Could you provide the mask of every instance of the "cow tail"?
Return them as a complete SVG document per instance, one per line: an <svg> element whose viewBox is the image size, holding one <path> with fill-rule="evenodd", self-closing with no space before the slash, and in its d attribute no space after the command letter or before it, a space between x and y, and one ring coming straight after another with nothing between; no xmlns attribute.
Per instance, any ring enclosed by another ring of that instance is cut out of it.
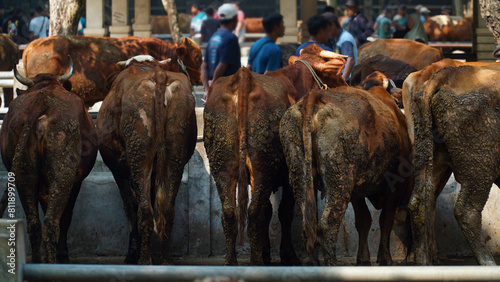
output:
<svg viewBox="0 0 500 282"><path fill-rule="evenodd" d="M313 160L312 145L312 125L313 113L315 102L309 100L314 100L317 96L312 93L303 100L303 137L304 149L305 171L305 203L304 214L305 234L307 239L306 244L306 248L309 253L313 253L317 239L317 210L316 195L314 187L313 173L312 164Z"/></svg>
<svg viewBox="0 0 500 282"><path fill-rule="evenodd" d="M155 73L155 89L154 112L154 121L156 133L155 135L156 141L154 145L157 149L156 154L156 172L155 187L156 191L155 196L155 206L157 213L157 218L156 229L158 237L162 243L166 233L166 220L165 216L167 212L167 182L166 177L167 171L167 167L166 136L166 126L168 103L166 95L166 80L162 71Z"/></svg>
<svg viewBox="0 0 500 282"><path fill-rule="evenodd" d="M248 113L248 102L250 90L250 83L252 79L250 71L246 68L241 68L239 72L240 77L239 77L238 102L238 127L239 149L239 163L238 186L238 217L239 229L240 243L243 244L244 232L246 221L249 197L248 196L249 174L247 167L247 159L249 162L247 137Z"/></svg>
<svg viewBox="0 0 500 282"><path fill-rule="evenodd" d="M434 192L432 181L433 159L434 142L433 137L432 126L433 122L432 117L431 103L432 97L437 90L435 84L432 80L423 87L414 89L413 100L410 106L413 118L415 135L414 140L419 140L414 145L413 159L414 161L414 189L409 204L409 211L411 216L412 234L412 248L422 248L422 243L429 247L431 239L427 230L432 221L429 217L429 207L433 204Z"/></svg>
<svg viewBox="0 0 500 282"><path fill-rule="evenodd" d="M14 156L12 162L12 166L11 171L14 172L17 178L22 178L26 173L30 173L36 168L31 166L27 162L25 155L28 150L32 150L36 149L35 147L29 148L28 144L33 136L33 131L37 130L36 131L38 136L43 136L44 126L37 126L39 122L39 119L44 113L46 110L45 106L46 104L46 95L39 94L35 97L35 101L31 104L40 106L36 107L31 107L36 112L31 112L25 122L22 129L17 146L16 145ZM36 166L36 160L32 160ZM46 122L46 118L45 120L40 122Z"/></svg>

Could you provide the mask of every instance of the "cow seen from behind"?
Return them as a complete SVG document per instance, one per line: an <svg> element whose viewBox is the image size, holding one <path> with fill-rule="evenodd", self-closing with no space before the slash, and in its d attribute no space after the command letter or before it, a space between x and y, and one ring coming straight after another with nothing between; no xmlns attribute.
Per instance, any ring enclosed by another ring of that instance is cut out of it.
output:
<svg viewBox="0 0 500 282"><path fill-rule="evenodd" d="M125 261L127 263L151 264L151 237L154 229L162 243L162 264L173 264L171 249L171 234L173 226L175 200L180 184L184 167L193 153L197 136L195 101L191 91L191 85L186 75L167 71L169 61L156 61L150 56L139 56L118 64L125 68L119 74L110 77L111 89L101 107L96 121L100 139L99 150L105 163L111 171L119 188L131 229L130 233L129 248Z"/></svg>
<svg viewBox="0 0 500 282"><path fill-rule="evenodd" d="M97 135L94 123L85 108L82 99L63 88L63 83L67 82L72 75L73 67L70 59L70 68L64 75L40 74L31 79L19 75L15 69L15 76L18 81L27 86L28 90L19 90L17 98L12 101L1 128L0 143L3 162L7 170L15 174L17 190L26 216L28 233L32 249L32 261L36 263L42 262L40 246L42 241L45 248L45 263L65 263L69 262L67 243L67 234L71 222L73 210L82 182L92 169L97 155ZM38 204L40 203L44 216L43 229L39 219Z"/></svg>

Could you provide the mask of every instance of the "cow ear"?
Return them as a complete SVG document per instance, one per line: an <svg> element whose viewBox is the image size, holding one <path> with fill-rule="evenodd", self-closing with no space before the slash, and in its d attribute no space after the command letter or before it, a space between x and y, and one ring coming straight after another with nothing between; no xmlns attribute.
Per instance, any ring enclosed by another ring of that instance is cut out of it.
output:
<svg viewBox="0 0 500 282"><path fill-rule="evenodd" d="M288 64L290 65L294 64L294 62L298 59L300 58L298 57L293 55L289 57Z"/></svg>
<svg viewBox="0 0 500 282"><path fill-rule="evenodd" d="M187 53L187 49L185 45L186 44L179 43L176 49L176 54L177 54L179 58L184 58Z"/></svg>

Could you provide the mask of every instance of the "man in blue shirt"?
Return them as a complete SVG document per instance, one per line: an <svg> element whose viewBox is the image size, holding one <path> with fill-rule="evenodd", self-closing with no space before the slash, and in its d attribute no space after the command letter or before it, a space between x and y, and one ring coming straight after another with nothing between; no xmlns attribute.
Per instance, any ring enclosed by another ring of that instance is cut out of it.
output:
<svg viewBox="0 0 500 282"><path fill-rule="evenodd" d="M333 51L329 46L324 45L330 37L331 30L330 32L331 24L327 19L321 15L314 15L307 21L307 25L310 36L309 40L298 47L294 55L296 56L300 56L300 50L307 46L312 44L316 44L325 50L329 51Z"/></svg>
<svg viewBox="0 0 500 282"><path fill-rule="evenodd" d="M262 74L267 71L271 71L276 70L282 67L282 52L275 42L276 42L278 38L284 36L285 27L282 14L273 13L263 18L263 24L266 34L266 36L260 39L253 44L250 50L247 67L254 72Z"/></svg>
<svg viewBox="0 0 500 282"><path fill-rule="evenodd" d="M331 23L331 36L334 42L334 51L340 54L348 56L344 68L342 72L342 76L347 82L350 77L351 72L353 68L357 65L357 60L358 56L357 51L357 47L355 39L352 35L340 26L337 16L329 12L325 12L327 13L323 13L323 17L327 18Z"/></svg>
<svg viewBox="0 0 500 282"><path fill-rule="evenodd" d="M221 26L219 30L215 32L207 44L204 61L201 67L201 72L203 87L205 93L204 98L206 101L210 83L218 78L224 76L228 76L236 73L241 66L241 59L240 48L237 37L231 32L235 29L237 22L237 10L232 4L226 3L221 6L218 10L219 19Z"/></svg>

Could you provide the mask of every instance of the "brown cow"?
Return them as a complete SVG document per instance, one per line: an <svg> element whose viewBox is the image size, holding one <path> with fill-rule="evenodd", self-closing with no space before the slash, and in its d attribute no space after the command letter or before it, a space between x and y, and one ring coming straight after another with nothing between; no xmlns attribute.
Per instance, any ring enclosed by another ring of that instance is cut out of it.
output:
<svg viewBox="0 0 500 282"><path fill-rule="evenodd" d="M94 124L81 99L63 88L62 84L70 78L72 71L71 67L67 73L59 77L49 74L40 74L32 79L22 77L15 72L16 79L29 87L26 91L18 91L19 96L13 100L2 125L0 141L3 162L7 170L15 174L16 184L27 220L28 232L32 249L32 262L41 263L40 245L42 240L45 248L45 263L68 262L67 234L71 221L74 206L83 180L90 172L95 162L97 151L97 135ZM41 206L44 214L44 222L43 231L38 214L38 202Z"/></svg>
<svg viewBox="0 0 500 282"><path fill-rule="evenodd" d="M437 251L434 235L435 202L452 172L462 186L454 210L455 216L479 264L494 266L495 262L480 239L481 223L481 212L487 200L492 183L500 184L500 156L499 151L500 139L497 133L500 129L499 110L500 98L496 78L500 73L500 64L476 63L472 66L457 62L442 60L408 77L403 88L403 100L409 127L409 135L414 143L415 153L415 188L410 205L414 233L416 262L425 265L438 262Z"/></svg>
<svg viewBox="0 0 500 282"><path fill-rule="evenodd" d="M265 32L262 21L263 21L263 17L253 18L249 17L251 18L245 18L244 20L244 24L245 32L248 33L265 33Z"/></svg>
<svg viewBox="0 0 500 282"><path fill-rule="evenodd" d="M425 44L407 39L378 39L378 40L364 44L358 50L358 64L362 64L364 60L372 56L379 54L407 63L418 70L422 69L432 63L444 59L441 50L429 46Z"/></svg>
<svg viewBox="0 0 500 282"><path fill-rule="evenodd" d="M473 19L471 18L452 17L445 15L436 15L426 20L426 21L423 25L427 34L429 41L472 41Z"/></svg>
<svg viewBox="0 0 500 282"><path fill-rule="evenodd" d="M396 207L410 197L409 182L411 174L411 165L405 168L410 162L411 144L408 136L404 117L390 95L384 88L377 86L367 91L352 87L338 87L331 90L312 90L304 98L288 109L281 120L280 129L280 136L289 171L290 182L303 219L303 235L309 257L309 263L319 265L316 249L321 243L326 265L336 265L336 246L338 230L349 201L353 204L359 238L357 265L371 265L367 239L371 224L371 217L365 202L365 196L378 209L382 209L380 220L381 236L377 259L379 265L391 265L392 261L389 248L390 233L393 225ZM325 208L318 224L317 220L317 210L316 197L318 190L325 199Z"/></svg>
<svg viewBox="0 0 500 282"><path fill-rule="evenodd" d="M19 50L18 46L12 39L9 35L4 33L5 34L0 34L0 71L9 71L13 70L16 65L19 61ZM13 98L13 88L3 88L4 98L4 103L5 107L8 107Z"/></svg>
<svg viewBox="0 0 500 282"><path fill-rule="evenodd" d="M268 232L272 209L269 199L272 192L283 186L283 198L278 211L282 227L282 242L280 248L281 264L300 264L291 243L291 225L294 204L287 178L287 172L279 138L279 122L284 112L310 89L318 87L305 63L309 64L322 80L330 87L347 84L339 74L346 60L331 52L326 52L327 58L320 57L321 48L314 44L304 48L300 59L294 56L290 58L291 65L264 75L251 72L246 68L242 68L234 75L217 79L210 88L204 112L204 142L210 164L210 169L217 186L223 209L222 220L226 242L225 265L237 265L237 261L235 245L238 232L242 238L247 214L248 195L247 188L250 183L252 199L248 209L248 222L247 233L250 241L251 251L250 264L261 265L270 263L270 245ZM236 184L238 184L238 198L236 194ZM239 232L237 226L239 221Z"/></svg>
<svg viewBox="0 0 500 282"><path fill-rule="evenodd" d="M190 39L184 38L177 45L150 37L134 37L116 38L81 36L56 36L41 39L31 42L23 52L23 62L27 77L33 77L40 73L51 73L57 75L62 74L67 67L67 55L73 58L75 66L74 74L70 80L73 86L73 92L79 96L89 105L102 100L109 92L105 79L111 74L119 70L116 62L126 60L136 55L150 55L159 60L171 59L166 69L170 71L181 71L177 59L181 59L186 67L192 84L201 80L200 68L202 61L201 49Z"/></svg>
<svg viewBox="0 0 500 282"><path fill-rule="evenodd" d="M169 17L168 15L163 15L159 16L151 16L151 22L152 34L171 34L170 28ZM177 16L179 26L181 33L185 34L189 34L190 32L191 15L184 13L179 13Z"/></svg>
<svg viewBox="0 0 500 282"><path fill-rule="evenodd" d="M191 86L185 75L164 70L168 67L168 62L157 62L148 56L150 61L138 62L136 58L129 60L128 66L115 77L109 94L105 99L98 114L97 124L100 140L99 150L105 163L111 171L119 188L131 229L128 254L124 262L129 263L152 264L150 239L154 228L162 243L163 264L172 264L171 243L171 235L174 217L174 204L181 180L184 166L189 160L194 151L197 135L194 97L191 93ZM154 209L157 215L156 219Z"/></svg>

